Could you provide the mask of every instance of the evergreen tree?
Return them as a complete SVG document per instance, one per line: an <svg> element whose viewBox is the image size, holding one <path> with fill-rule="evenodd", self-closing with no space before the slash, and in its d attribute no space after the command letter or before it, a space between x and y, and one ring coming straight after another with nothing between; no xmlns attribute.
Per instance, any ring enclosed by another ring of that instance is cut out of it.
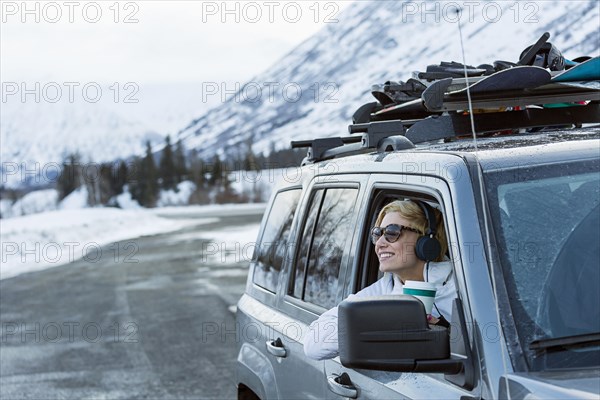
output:
<svg viewBox="0 0 600 400"><path fill-rule="evenodd" d="M173 154L172 146L170 140L170 136L166 136L166 143L162 153L159 169L159 174L161 181L161 187L166 190L172 189L176 189L177 181L176 171Z"/></svg>
<svg viewBox="0 0 600 400"><path fill-rule="evenodd" d="M195 149L190 152L189 161L190 168L188 173L189 177L195 184L198 189L203 188L205 184L205 175L204 164L202 160L198 157L198 153Z"/></svg>
<svg viewBox="0 0 600 400"><path fill-rule="evenodd" d="M142 193L140 180L141 176L140 170L142 165L142 159L136 155L132 161L129 169L131 170L130 176L131 178L128 184L128 188L132 198L137 201L141 204L140 200L142 196L141 191Z"/></svg>
<svg viewBox="0 0 600 400"><path fill-rule="evenodd" d="M274 146L272 146L271 151L268 156L268 160L269 168L280 168L300 166L301 162L306 155L306 150L300 149L286 149L274 150Z"/></svg>
<svg viewBox="0 0 600 400"><path fill-rule="evenodd" d="M187 165L184 148L181 140L178 140L175 148L174 157L175 174L176 178L176 183L179 183L189 178L189 171Z"/></svg>
<svg viewBox="0 0 600 400"><path fill-rule="evenodd" d="M138 159L136 166L136 180L134 184L132 181L132 190L131 188L132 197L139 202L142 206L149 207L155 207L159 191L158 178L158 172L155 164L150 143L149 140L146 144L146 154L142 160Z"/></svg>
<svg viewBox="0 0 600 400"><path fill-rule="evenodd" d="M100 196L100 166L97 164L87 163L84 169L83 180L86 188L87 194L87 204L91 206L99 205L101 203Z"/></svg>
<svg viewBox="0 0 600 400"><path fill-rule="evenodd" d="M117 195L116 191L113 189L115 188L114 181L114 168L112 163L105 163L100 166L100 198L101 204L106 205L111 198Z"/></svg>
<svg viewBox="0 0 600 400"><path fill-rule="evenodd" d="M67 159L68 160L63 161L61 173L57 180L57 185L59 193L59 200L63 199L75 190L81 185L81 166L78 154L70 154Z"/></svg>
<svg viewBox="0 0 600 400"><path fill-rule="evenodd" d="M193 148L189 153L189 179L193 181L196 186L196 190L191 194L189 201L190 204L210 204L210 193L206 183L207 183L206 177L205 162L199 158L198 151Z"/></svg>
<svg viewBox="0 0 600 400"><path fill-rule="evenodd" d="M117 195L123 193L124 187L128 182L128 176L129 172L126 162L121 160L118 164L113 170L112 185L112 191Z"/></svg>
<svg viewBox="0 0 600 400"><path fill-rule="evenodd" d="M210 177L208 181L209 185L213 186L217 185L217 183L221 181L223 173L223 167L220 159L218 155L213 156L212 168L210 172Z"/></svg>
<svg viewBox="0 0 600 400"><path fill-rule="evenodd" d="M258 171L260 168L257 162L257 160L252 148L252 143L249 139L246 143L246 153L243 160L243 164L242 166L243 170L248 171Z"/></svg>
<svg viewBox="0 0 600 400"><path fill-rule="evenodd" d="M85 169L86 173L84 178L85 184L88 194L88 204L92 206L107 204L111 197L115 196L116 194L113 189L113 166L109 163L105 163L101 164L88 164Z"/></svg>

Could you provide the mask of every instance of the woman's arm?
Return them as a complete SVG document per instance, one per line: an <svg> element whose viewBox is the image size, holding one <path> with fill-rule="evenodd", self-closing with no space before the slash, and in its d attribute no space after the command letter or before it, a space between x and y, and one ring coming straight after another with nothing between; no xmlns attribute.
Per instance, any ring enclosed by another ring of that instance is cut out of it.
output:
<svg viewBox="0 0 600 400"><path fill-rule="evenodd" d="M311 323L308 334L304 337L304 351L307 357L318 360L332 358L338 355L338 308L337 306L322 314L319 318Z"/></svg>
<svg viewBox="0 0 600 400"><path fill-rule="evenodd" d="M337 306L324 313L309 326L309 331L304 339L304 351L307 357L318 360L333 358L338 355L338 308ZM358 297L375 296L390 293L392 289L392 282L391 275L386 275L373 284L353 295L348 296L348 300L354 296Z"/></svg>

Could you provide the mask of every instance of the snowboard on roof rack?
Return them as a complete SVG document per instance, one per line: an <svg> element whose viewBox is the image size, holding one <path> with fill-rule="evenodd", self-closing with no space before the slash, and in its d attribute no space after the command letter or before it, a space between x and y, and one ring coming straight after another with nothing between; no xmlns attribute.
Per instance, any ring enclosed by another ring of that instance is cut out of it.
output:
<svg viewBox="0 0 600 400"><path fill-rule="evenodd" d="M600 58L580 57L571 61L564 58L561 52L548 41L550 34L546 32L532 45L523 50L517 62L495 61L493 65L485 64L475 67L454 62L442 62L438 65L429 65L426 72L416 72L406 83L389 81L381 85L372 85L371 92L378 102L365 104L354 113L352 120L354 124L393 120L414 121L448 112L469 110L468 97L471 96L473 109L477 112L494 110L504 111L526 107L567 107L591 101L599 101L600 81Z"/></svg>
<svg viewBox="0 0 600 400"><path fill-rule="evenodd" d="M600 57L594 57L557 74L552 77L552 82L562 82L585 81L589 81L600 80Z"/></svg>
<svg viewBox="0 0 600 400"><path fill-rule="evenodd" d="M428 87L422 94L422 100L426 109L432 111L446 111L458 108L444 107L443 103L459 102L461 104L468 100L468 96L467 91L469 91L473 101L484 96L488 98L490 94L500 99L503 93L509 91L518 92L539 87L550 82L551 78L550 72L543 68L535 66L516 66L516 67L505 69L483 78L463 89L452 91L448 91L452 83L452 79L446 79L436 82Z"/></svg>
<svg viewBox="0 0 600 400"><path fill-rule="evenodd" d="M474 110L483 109L495 109L511 107L544 106L557 103L577 103L593 101L600 101L600 87L596 84L584 84L574 85L570 83L549 83L529 88L519 88L500 91L477 91L471 94L471 105ZM444 92L444 86L450 83L441 81L437 87L431 88L431 92L425 91L422 97L423 106L430 112L463 111L469 109L469 100L466 92Z"/></svg>
<svg viewBox="0 0 600 400"><path fill-rule="evenodd" d="M529 89L541 86L550 82L551 78L550 72L543 68L535 66L518 66L513 68L501 70L478 81L468 86L471 94L475 94L489 92L497 92L511 90ZM463 89L450 92L449 95L459 95L466 94L467 87Z"/></svg>
<svg viewBox="0 0 600 400"><path fill-rule="evenodd" d="M594 67L595 58L572 68L556 77L565 76L562 80L554 80L549 70L536 66L518 66L502 70L491 75L481 77L468 86L474 109L509 107L519 107L536 105L543 106L547 104L592 101L600 101L600 83L596 80L572 82L567 80L577 77L596 77L597 72ZM427 113L438 113L448 111L469 110L468 97L464 77L459 84L452 77L433 82L423 92L421 98L388 107L378 110L371 115L373 121L396 118L403 119L423 118ZM461 86L465 86L457 90L450 90ZM567 73L574 70L572 74Z"/></svg>

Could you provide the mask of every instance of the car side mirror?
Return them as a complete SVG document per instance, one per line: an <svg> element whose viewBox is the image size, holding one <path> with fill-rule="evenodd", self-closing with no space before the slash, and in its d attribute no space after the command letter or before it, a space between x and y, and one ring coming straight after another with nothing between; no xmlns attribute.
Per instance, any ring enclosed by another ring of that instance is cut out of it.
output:
<svg viewBox="0 0 600 400"><path fill-rule="evenodd" d="M403 295L388 295L384 296L355 298L344 300L338 307L338 335L340 360L345 367L404 372L430 372L459 373L463 367L462 361L450 359L450 332L447 328L428 324L423 304L413 296Z"/></svg>

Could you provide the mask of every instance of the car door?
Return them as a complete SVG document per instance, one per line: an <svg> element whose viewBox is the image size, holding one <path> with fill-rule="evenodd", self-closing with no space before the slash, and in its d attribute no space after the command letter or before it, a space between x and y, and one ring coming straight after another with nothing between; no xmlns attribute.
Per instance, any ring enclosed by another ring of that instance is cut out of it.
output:
<svg viewBox="0 0 600 400"><path fill-rule="evenodd" d="M299 326L294 320L277 310L280 282L283 278L285 265L287 260L297 215L301 209L302 187L298 186L283 189L275 193L270 207L265 215L258 241L255 247L246 292L238 304L236 329L240 346L237 358L238 364L238 383L248 387L261 398L268 399L283 398L286 389L284 375L281 370L287 367L294 354L289 352L289 345L281 343L282 332L292 336L292 328ZM323 397L323 385L320 387L311 386L307 392L307 398Z"/></svg>
<svg viewBox="0 0 600 400"><path fill-rule="evenodd" d="M325 378L328 388L327 399L355 398L362 399L459 399L463 396L471 396L472 392L464 389L446 380L444 374L420 373L404 373L380 371L359 370L343 367L338 356L336 358L324 361ZM374 217L374 202L392 198L413 198L430 199L438 205L444 215L448 239L452 243L456 236L450 227L454 226L451 205L449 189L442 179L430 177L389 175L374 175L369 183L363 213L365 220L364 226L374 223ZM346 279L344 297L372 283L364 278L374 273L365 270L377 268L372 259L370 267L366 258L375 256L367 251L357 252L357 258ZM358 242L358 246L368 247L368 236L363 229L363 239ZM452 254L453 246L449 246L451 260L459 261L458 255ZM339 377L347 373L347 379L341 382Z"/></svg>
<svg viewBox="0 0 600 400"><path fill-rule="evenodd" d="M287 280L280 283L283 294L278 308L286 315L287 320L283 326L274 327L275 333L286 353L286 358L280 358L280 367L276 369L276 377L280 391L280 398L325 398L327 390L323 376L323 363L307 358L304 353L303 340L308 331L308 326L317 314L333 306L339 301L343 288L339 285L340 277L344 278L346 266L349 260L348 252L352 245L357 217L356 211L360 206L361 199L360 182L367 182L364 178L332 184L316 184L312 186L307 197L303 215L298 226L294 256L287 267Z"/></svg>

